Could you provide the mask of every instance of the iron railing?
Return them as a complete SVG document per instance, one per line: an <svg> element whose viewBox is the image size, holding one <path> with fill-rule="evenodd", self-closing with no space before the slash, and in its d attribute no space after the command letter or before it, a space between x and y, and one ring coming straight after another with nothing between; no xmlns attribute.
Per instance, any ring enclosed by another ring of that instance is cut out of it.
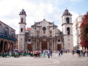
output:
<svg viewBox="0 0 88 66"><path fill-rule="evenodd" d="M10 35L5 35L5 34L0 32L0 37L6 39L14 41L16 41L18 40L14 37L8 36Z"/></svg>

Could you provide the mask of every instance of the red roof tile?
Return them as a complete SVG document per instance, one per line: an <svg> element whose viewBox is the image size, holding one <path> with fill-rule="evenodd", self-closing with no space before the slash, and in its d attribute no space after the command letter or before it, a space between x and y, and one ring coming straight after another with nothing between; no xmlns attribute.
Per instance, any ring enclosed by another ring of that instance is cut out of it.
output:
<svg viewBox="0 0 88 66"><path fill-rule="evenodd" d="M28 31L32 28L28 28L26 30Z"/></svg>

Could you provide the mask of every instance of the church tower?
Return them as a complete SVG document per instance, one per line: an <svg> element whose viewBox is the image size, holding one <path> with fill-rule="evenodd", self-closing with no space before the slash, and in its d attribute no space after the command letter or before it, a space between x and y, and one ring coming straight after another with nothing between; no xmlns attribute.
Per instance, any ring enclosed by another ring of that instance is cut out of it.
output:
<svg viewBox="0 0 88 66"><path fill-rule="evenodd" d="M19 29L18 42L18 50L25 50L25 37L26 25L26 13L24 9L23 8L19 15L20 16Z"/></svg>
<svg viewBox="0 0 88 66"><path fill-rule="evenodd" d="M73 14L69 13L70 12L66 9L63 14L62 17L62 29L63 35L64 45L64 49L71 49L72 51L73 47L73 30L72 25L73 27L72 19L72 15Z"/></svg>

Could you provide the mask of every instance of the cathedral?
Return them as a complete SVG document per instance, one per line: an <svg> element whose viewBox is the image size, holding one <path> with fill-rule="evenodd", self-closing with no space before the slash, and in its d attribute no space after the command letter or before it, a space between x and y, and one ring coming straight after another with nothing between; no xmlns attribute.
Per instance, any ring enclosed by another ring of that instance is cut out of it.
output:
<svg viewBox="0 0 88 66"><path fill-rule="evenodd" d="M26 20L26 16L27 16L25 11L23 8L19 15L20 17L19 27L18 42L18 50L43 50L47 49L45 50L50 50L54 51L62 49L71 49L72 51L73 47L73 32L72 25L73 27L72 18L72 14L70 13L69 12L67 9L65 10L61 18L62 18L62 26L61 24L62 28L62 30L61 32L58 28L58 25L55 25L54 22L50 22L45 19L44 19L41 21L33 23L35 24L30 27L32 28L27 28L26 30L26 24L27 24Z"/></svg>

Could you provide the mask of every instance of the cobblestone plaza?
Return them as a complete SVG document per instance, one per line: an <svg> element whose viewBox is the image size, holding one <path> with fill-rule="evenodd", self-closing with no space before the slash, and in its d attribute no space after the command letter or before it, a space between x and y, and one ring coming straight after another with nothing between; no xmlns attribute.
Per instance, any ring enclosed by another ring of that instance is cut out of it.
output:
<svg viewBox="0 0 88 66"><path fill-rule="evenodd" d="M57 53L53 53L53 56L50 58L49 59L46 55L45 59L44 57L36 58L28 56L21 57L17 58L11 57L5 57L7 58L0 57L0 66L88 66L88 57L87 56L83 57L84 56L80 57L79 56L78 58L76 53L73 57L71 53L65 53L59 57Z"/></svg>

